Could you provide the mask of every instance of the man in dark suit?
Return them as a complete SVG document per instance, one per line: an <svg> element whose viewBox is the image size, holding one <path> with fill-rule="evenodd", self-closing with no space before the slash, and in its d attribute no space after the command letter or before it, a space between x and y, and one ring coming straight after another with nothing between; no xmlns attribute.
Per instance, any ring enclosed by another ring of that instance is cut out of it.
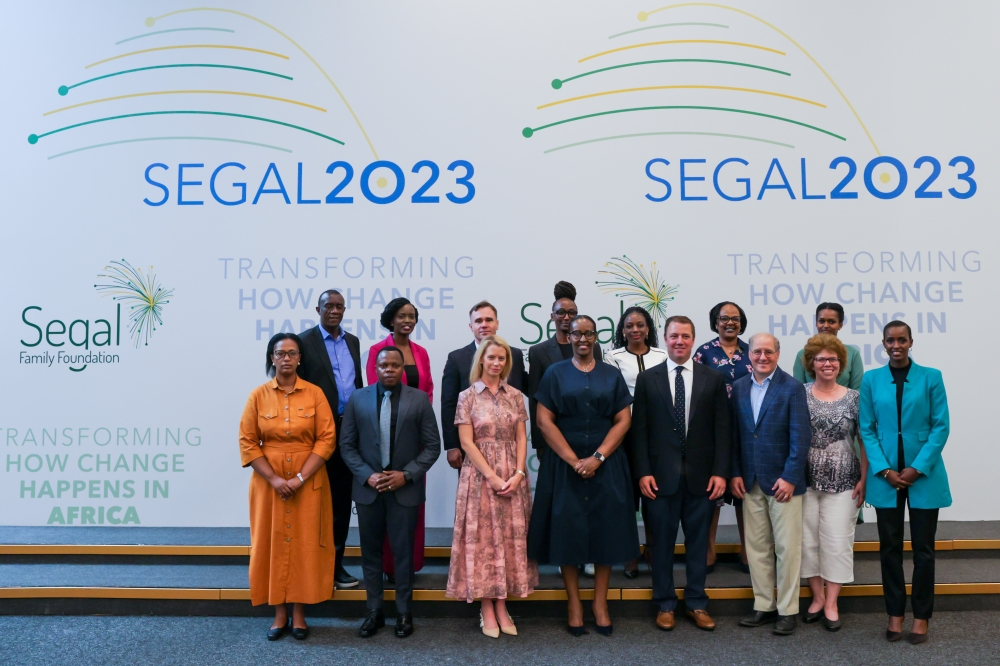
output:
<svg viewBox="0 0 1000 666"><path fill-rule="evenodd" d="M419 505L425 501L424 476L440 454L441 442L435 416L424 392L401 384L404 361L402 352L396 346L388 346L379 351L376 361L377 383L354 392L344 413L341 443L343 459L353 474L353 498L357 506L368 613L358 633L362 637L371 637L385 624L383 610L383 543L387 533L394 557L395 569L397 618L395 632L398 637L407 637L414 631L410 606L414 581L413 552Z"/></svg>
<svg viewBox="0 0 1000 666"><path fill-rule="evenodd" d="M453 468L460 470L464 457L459 439L457 427L454 422L459 394L470 387L469 380L473 359L480 343L485 337L496 334L499 324L496 308L487 301L480 301L470 311L470 321L469 326L474 336L474 341L463 347L449 353L444 369L441 392L442 428L443 443L449 465ZM513 388L524 392L526 385L523 355L520 349L511 347L512 361L512 370L506 381Z"/></svg>
<svg viewBox="0 0 1000 666"><path fill-rule="evenodd" d="M711 631L716 626L707 611L708 597L705 591L708 538L715 500L723 495L730 472L732 435L727 386L722 373L690 359L695 340L695 326L689 318L675 315L666 320L664 337L668 355L667 361L639 374L636 381L631 429L634 476L638 479L648 516L647 534L652 548L653 601L657 608L656 624L661 630L672 631L677 600L673 576L674 547L679 524L683 525L686 553L685 613L700 629Z"/></svg>
<svg viewBox="0 0 1000 666"><path fill-rule="evenodd" d="M774 634L789 635L795 631L799 604L802 527L802 496L807 490L805 472L812 435L806 393L803 385L778 367L780 343L772 334L758 333L750 338L749 350L752 372L733 383L731 396L734 417L731 491L734 496L743 500L746 548L754 592L754 612L740 621L741 626L757 627L775 621Z"/></svg>
<svg viewBox="0 0 1000 666"><path fill-rule="evenodd" d="M326 464L331 486L333 513L333 534L336 553L335 586L340 589L357 587L360 582L344 569L343 559L352 513L351 486L353 477L342 459L339 442L343 413L354 390L363 387L360 360L360 344L358 338L342 329L341 324L346 309L345 298L337 290L327 290L320 295L316 310L320 317L320 324L304 332L301 337L304 346L299 376L323 390L334 416L337 447Z"/></svg>

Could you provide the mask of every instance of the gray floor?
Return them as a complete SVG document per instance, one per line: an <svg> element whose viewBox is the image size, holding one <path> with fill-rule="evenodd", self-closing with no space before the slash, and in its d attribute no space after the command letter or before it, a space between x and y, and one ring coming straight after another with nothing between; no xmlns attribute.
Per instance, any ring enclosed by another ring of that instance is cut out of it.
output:
<svg viewBox="0 0 1000 666"><path fill-rule="evenodd" d="M263 636L270 622L259 618L75 617L0 617L0 664L28 664L316 664L463 664L563 664L608 666L615 664L805 664L814 665L837 664L997 664L1000 612L937 613L932 621L930 642L920 646L884 641L884 614L845 614L843 631L832 635L816 625L800 627L793 637L775 637L768 628L746 629L736 626L736 618L722 618L715 633L700 632L683 620L672 634L656 631L647 619L618 619L613 637L605 638L594 633L573 639L556 619L518 619L519 637L484 638L473 621L452 619L416 619L416 634L405 640L394 638L389 627L371 640L356 638L358 620L314 619L310 639L301 643L287 636L280 642L268 643Z"/></svg>

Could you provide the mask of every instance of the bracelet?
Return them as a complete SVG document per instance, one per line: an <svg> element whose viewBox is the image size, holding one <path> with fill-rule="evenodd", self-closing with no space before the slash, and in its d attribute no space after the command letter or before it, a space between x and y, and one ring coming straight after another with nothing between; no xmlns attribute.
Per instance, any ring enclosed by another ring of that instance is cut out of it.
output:
<svg viewBox="0 0 1000 666"><path fill-rule="evenodd" d="M526 475L524 471L522 470L516 470L516 473L521 475L521 476L526 478Z"/></svg>
<svg viewBox="0 0 1000 666"><path fill-rule="evenodd" d="M302 476L301 473L297 473L297 477L304 486L305 484L305 480Z"/></svg>

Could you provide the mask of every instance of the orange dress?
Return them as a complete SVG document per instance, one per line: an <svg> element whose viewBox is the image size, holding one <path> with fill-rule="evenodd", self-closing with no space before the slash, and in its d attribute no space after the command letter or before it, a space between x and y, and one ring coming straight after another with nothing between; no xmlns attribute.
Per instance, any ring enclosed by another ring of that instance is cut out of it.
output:
<svg viewBox="0 0 1000 666"><path fill-rule="evenodd" d="M326 469L323 464L290 499L285 502L261 475L252 473L249 489L251 544L249 575L252 604L318 603L332 598L334 586L335 551L333 534L331 490ZM298 378L294 390L286 395L274 379L252 390L241 418L239 439L242 465L246 467L257 458L265 457L276 473L287 480L295 477L312 452L328 460L335 449L335 428L332 412L324 395L319 387Z"/></svg>

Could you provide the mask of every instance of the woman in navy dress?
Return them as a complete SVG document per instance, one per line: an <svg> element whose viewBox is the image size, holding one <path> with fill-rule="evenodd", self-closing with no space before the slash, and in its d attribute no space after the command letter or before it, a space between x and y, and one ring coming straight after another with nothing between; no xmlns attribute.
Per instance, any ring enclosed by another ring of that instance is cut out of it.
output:
<svg viewBox="0 0 1000 666"><path fill-rule="evenodd" d="M693 357L694 361L711 367L723 373L730 394L733 382L752 372L749 357L749 345L738 337L746 330L747 318L742 308L733 302L721 302L713 307L710 312L710 329L718 333L718 337L699 348ZM734 505L741 545L740 560L740 567L745 573L749 573L749 568L746 558L742 502L727 492L715 508L709 533L708 566L709 573L714 570L716 559L715 544L722 503Z"/></svg>
<svg viewBox="0 0 1000 666"><path fill-rule="evenodd" d="M549 366L535 395L540 428L548 445L537 476L535 501L528 533L528 557L542 564L560 564L568 599L568 630L575 636L583 635L583 609L579 594L578 565L595 562L595 591L593 609L598 633L609 635L613 632L606 599L612 565L621 564L640 556L630 473L626 453L618 450L631 422L630 407L632 399L621 373L610 365L598 362L594 355L597 335L595 320L582 314L572 321L569 336L573 349L573 358Z"/></svg>

